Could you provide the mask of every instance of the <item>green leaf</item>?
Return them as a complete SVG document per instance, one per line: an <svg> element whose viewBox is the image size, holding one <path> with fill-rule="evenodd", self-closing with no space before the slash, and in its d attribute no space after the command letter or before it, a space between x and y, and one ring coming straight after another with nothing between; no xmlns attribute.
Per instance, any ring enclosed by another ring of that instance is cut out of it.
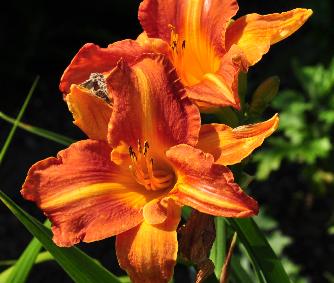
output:
<svg viewBox="0 0 334 283"><path fill-rule="evenodd" d="M186 220L190 217L192 210L192 208L188 206L183 206L182 209L182 217Z"/></svg>
<svg viewBox="0 0 334 283"><path fill-rule="evenodd" d="M330 235L334 235L334 225L328 228L328 234Z"/></svg>
<svg viewBox="0 0 334 283"><path fill-rule="evenodd" d="M41 243L35 238L29 243L29 244L21 255L20 257L15 264L14 263L13 269L7 280L6 283L21 283L25 282L31 270L40 251L42 247ZM43 224L47 227L50 227L50 222L47 221Z"/></svg>
<svg viewBox="0 0 334 283"><path fill-rule="evenodd" d="M72 139L57 133L33 126L25 123L19 122L18 127L26 131L31 133L42 137L53 141L59 143L59 144L67 146L72 143L76 141ZM2 112L0 112L0 118L9 123L14 124L16 120Z"/></svg>
<svg viewBox="0 0 334 283"><path fill-rule="evenodd" d="M29 92L21 108L17 117L14 122L10 132L5 142L5 143L0 152L0 164L1 164L5 155L12 140L18 125L24 113L31 98L31 97L35 90L38 82L39 80L39 76L37 76L33 83Z"/></svg>
<svg viewBox="0 0 334 283"><path fill-rule="evenodd" d="M24 283L28 277L29 274L40 251L42 247L41 243L35 238L34 238L27 247L13 267L13 268L5 283Z"/></svg>
<svg viewBox="0 0 334 283"><path fill-rule="evenodd" d="M238 219L229 218L226 219L237 233L240 240L243 244L249 255L251 259L260 282L275 283L291 283L285 270L284 269L280 260L276 255L264 235L258 227L254 220L250 218Z"/></svg>
<svg viewBox="0 0 334 283"><path fill-rule="evenodd" d="M127 276L120 276L119 279L122 283L131 283L131 281L129 277Z"/></svg>
<svg viewBox="0 0 334 283"><path fill-rule="evenodd" d="M46 250L50 252L54 258L71 278L74 282L81 283L120 283L121 281L114 275L107 270L93 259L77 248L74 247L70 248L62 248L58 247L53 243L51 231L38 221L23 210L8 197L4 192L0 191L0 199L12 212L28 230L32 234L39 240Z"/></svg>
<svg viewBox="0 0 334 283"><path fill-rule="evenodd" d="M234 255L231 260L231 272L230 276L232 280L233 278L233 282L238 283L253 283L254 281L253 279L241 265L240 262L240 257Z"/></svg>
<svg viewBox="0 0 334 283"><path fill-rule="evenodd" d="M278 92L280 83L279 77L275 76L271 77L270 77L260 84L259 86L254 93L252 97L252 99L249 110L249 115L253 117L257 117L261 115L271 102Z"/></svg>
<svg viewBox="0 0 334 283"><path fill-rule="evenodd" d="M219 122L227 125L233 127L235 127L239 125L239 117L231 107L226 107L222 108L219 108L217 112L215 114L219 121Z"/></svg>
<svg viewBox="0 0 334 283"><path fill-rule="evenodd" d="M38 254L34 263L36 264L46 262L44 261L49 261L54 259L50 253L46 251ZM8 268L1 273L0 274L0 282L8 282L8 280L9 276L13 273L14 269L14 266L12 266ZM16 260L12 261L15 265ZM19 281L14 281L15 283Z"/></svg>
<svg viewBox="0 0 334 283"><path fill-rule="evenodd" d="M213 262L215 266L215 271L214 271L217 278L220 278L220 276L225 259L226 255L226 223L224 219L225 218L217 217L215 219L216 234L216 238L212 247L210 255L210 258Z"/></svg>

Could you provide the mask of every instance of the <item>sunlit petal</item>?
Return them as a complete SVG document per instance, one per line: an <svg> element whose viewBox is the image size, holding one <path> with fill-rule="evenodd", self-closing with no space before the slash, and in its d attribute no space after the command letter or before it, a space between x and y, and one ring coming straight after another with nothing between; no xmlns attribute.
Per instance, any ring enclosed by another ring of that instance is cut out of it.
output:
<svg viewBox="0 0 334 283"><path fill-rule="evenodd" d="M116 250L119 263L121 267L127 271L133 283L169 282L172 276L174 267L176 262L178 246L176 229L180 220L180 207L175 204L170 199L168 207L168 217L162 224L156 225L151 225L146 222L128 231L121 234L116 237Z"/></svg>
<svg viewBox="0 0 334 283"><path fill-rule="evenodd" d="M126 59L128 63L133 62L137 57L146 52L150 52L150 48L138 44L136 41L127 39L110 44L107 48L102 48L92 43L85 44L79 51L72 60L70 64L63 73L60 84L60 90L66 94L70 91L71 84L79 84L89 79L91 73L108 73L115 67L120 58Z"/></svg>
<svg viewBox="0 0 334 283"><path fill-rule="evenodd" d="M253 65L259 61L263 55L269 51L270 45L274 44L288 37L301 27L312 14L312 10L308 9L295 9L287 12L271 14L266 15L252 14L247 15L238 19L232 24L229 27L226 34L226 47L228 48L235 44L241 48L247 59L249 66Z"/></svg>
<svg viewBox="0 0 334 283"><path fill-rule="evenodd" d="M74 121L73 123L79 127L89 138L97 140L102 140L106 141L107 139L108 123L110 119L112 110L111 104L104 99L94 94L86 88L75 85L72 85L70 92L65 98L69 108L73 115Z"/></svg>
<svg viewBox="0 0 334 283"><path fill-rule="evenodd" d="M190 206L204 213L218 216L229 217L248 217L257 214L258 210L258 205L256 201L245 194L242 190L234 181L232 172L225 166L214 164L214 159L211 154L205 153L188 145L178 145L173 147L166 152L167 157L172 163L177 172L178 177L177 182L171 196L177 201L182 204Z"/></svg>
<svg viewBox="0 0 334 283"><path fill-rule="evenodd" d="M203 109L205 105L216 107L219 106L232 106L239 109L239 100L237 94L237 76L240 68L233 58L225 52L225 32L230 20L237 13L238 7L236 0L221 1L219 0L189 0L181 1L171 0L167 1L157 0L146 0L141 3L139 10L139 18L144 29L149 37L156 37L161 38L170 43L171 50L168 54L180 77L182 82L186 87L190 98L199 106ZM233 52L232 56L236 56Z"/></svg>
<svg viewBox="0 0 334 283"><path fill-rule="evenodd" d="M243 159L252 153L252 151L263 144L264 139L271 135L278 127L279 119L277 114L265 122L241 126L234 129L224 124L212 124L202 125L199 140L197 147L206 152L210 153L215 157L215 162L224 165L232 165L238 163Z"/></svg>
<svg viewBox="0 0 334 283"><path fill-rule="evenodd" d="M135 182L130 174L110 161L110 153L111 149L107 143L100 141L86 140L75 143L68 148L60 152L56 158L51 157L38 162L31 167L21 192L24 198L36 202L51 221L55 244L62 246L70 246L81 241L89 242L103 239L123 232L139 224L143 219L141 211L146 203L156 196L152 193L150 194Z"/></svg>
<svg viewBox="0 0 334 283"><path fill-rule="evenodd" d="M214 73L206 73L200 82L194 85L187 87L188 96L203 110L214 108L214 107L231 106L237 109L240 109L240 102L238 94L238 77L240 70L244 69L243 63L244 65L243 56L237 56L239 48L234 46L222 57L220 68Z"/></svg>
<svg viewBox="0 0 334 283"><path fill-rule="evenodd" d="M150 38L160 38L168 42L171 40L171 32L170 25L174 26L178 34L183 38L188 38L186 44L201 47L201 42L197 41L202 38L211 42L220 50L223 46L225 29L231 18L235 15L238 10L238 5L236 0L228 0L224 1L218 0L144 0L140 5L138 15L140 21L143 28Z"/></svg>
<svg viewBox="0 0 334 283"><path fill-rule="evenodd" d="M126 144L136 147L138 139L142 141L147 140L152 148L162 151L173 145L180 143L196 144L200 127L200 118L198 110L185 95L183 87L180 83L175 71L167 59L160 55L147 54L138 59L137 63L130 67L124 61L120 61L118 65L111 73L107 79L109 92L112 93L114 101L112 117L109 126L109 141L113 147L118 146L122 141Z"/></svg>

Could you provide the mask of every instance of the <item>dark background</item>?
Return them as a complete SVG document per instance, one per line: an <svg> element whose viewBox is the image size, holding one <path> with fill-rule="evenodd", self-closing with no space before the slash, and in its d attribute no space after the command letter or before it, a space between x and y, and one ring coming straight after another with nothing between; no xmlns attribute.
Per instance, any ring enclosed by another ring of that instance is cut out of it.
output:
<svg viewBox="0 0 334 283"><path fill-rule="evenodd" d="M87 3L72 1L9 1L0 8L0 31L1 41L0 64L1 91L0 110L12 116L17 114L36 75L42 76L23 120L29 123L78 139L85 137L72 124L72 119L58 89L60 76L72 58L84 43L92 42L104 47L112 42L127 38L135 38L142 31L136 16L139 1L119 0L117 1L96 1ZM270 51L249 73L250 86L251 90L268 76L277 75L281 78L281 89L299 86L293 77L291 63L296 57L302 65L321 63L327 64L333 56L333 5L330 0L313 1L309 0L287 1L239 0L240 10L238 16L253 12L264 14L284 11L298 7L313 8L314 14L308 23L295 34L286 40L273 46ZM294 171L299 169L287 167L284 172L284 186L278 188L275 180L282 180L281 175L274 174L271 180L272 192L261 185L256 189L260 204L272 205L271 213L279 221L283 231L294 238L294 244L284 251L291 259L302 266L302 272L314 282L324 282L323 271L333 271L333 263L329 260L334 257L333 238L322 238L321 228L329 216L327 212L333 210L330 200L322 200L314 206L312 211L292 213L284 209L295 184ZM62 147L54 143L18 130L0 170L0 188L37 218L42 219L41 215L34 205L22 200L19 193L20 187L31 164L41 159L57 153ZM0 260L17 258L32 237L4 206L0 204ZM99 258L106 267L117 274L121 274L115 263L112 238L95 244L84 245L90 254ZM72 282L63 271L54 263L46 263L35 268L29 282ZM10 129L9 125L0 120L0 145L3 143Z"/></svg>

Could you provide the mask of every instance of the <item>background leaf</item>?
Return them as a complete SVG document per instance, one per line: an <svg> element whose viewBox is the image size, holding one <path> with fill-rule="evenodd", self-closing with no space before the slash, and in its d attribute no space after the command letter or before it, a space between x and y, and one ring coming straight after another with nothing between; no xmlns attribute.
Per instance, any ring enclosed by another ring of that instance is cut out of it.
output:
<svg viewBox="0 0 334 283"><path fill-rule="evenodd" d="M260 281L263 279L268 283L290 283L290 280L287 275L282 265L280 259L276 255L266 239L266 238L252 218L239 219L227 218L228 222L238 234L239 239L243 244L249 255L254 265L254 268L257 269L257 274Z"/></svg>

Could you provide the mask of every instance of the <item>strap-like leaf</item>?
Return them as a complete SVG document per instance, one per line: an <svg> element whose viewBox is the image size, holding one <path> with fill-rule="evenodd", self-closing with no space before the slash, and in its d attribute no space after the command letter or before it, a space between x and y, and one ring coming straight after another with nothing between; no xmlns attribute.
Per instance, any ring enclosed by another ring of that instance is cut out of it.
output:
<svg viewBox="0 0 334 283"><path fill-rule="evenodd" d="M12 212L27 229L27 230L39 240L46 250L50 252L54 258L71 278L74 282L81 283L120 283L120 280L93 259L77 248L74 247L70 248L58 248L52 241L52 232L37 220L31 216L11 200L4 192L0 191L0 199Z"/></svg>
<svg viewBox="0 0 334 283"><path fill-rule="evenodd" d="M224 219L225 218L217 217L215 219L216 234L216 238L210 253L210 258L213 262L215 266L215 274L217 278L220 278L221 271L225 260L226 250L226 223Z"/></svg>
<svg viewBox="0 0 334 283"><path fill-rule="evenodd" d="M29 274L39 253L42 246L39 241L35 238L29 243L29 244L18 260L13 267L12 271L11 272L6 281L2 281L5 283L24 283L28 277Z"/></svg>
<svg viewBox="0 0 334 283"><path fill-rule="evenodd" d="M240 261L240 257L236 255L234 255L231 260L231 279L233 279L233 282L238 283L253 283L254 281L254 280L250 274L241 266Z"/></svg>
<svg viewBox="0 0 334 283"><path fill-rule="evenodd" d="M38 254L34 262L34 264L42 263L46 261L49 261L54 259L51 254L47 251L45 251ZM0 282L8 282L10 276L12 276L11 274L13 273L15 266L10 266L10 267L0 273ZM18 260L16 261L14 260L12 264L14 264L18 262ZM14 283L19 282L17 281L13 281ZM28 246L26 249L30 246L28 244ZM34 239L38 240L35 238L34 238ZM31 242L32 244L32 241ZM9 261L8 262L9 264Z"/></svg>
<svg viewBox="0 0 334 283"><path fill-rule="evenodd" d="M32 95L34 92L39 80L39 76L37 76L31 87L31 88L21 108L17 117L14 122L10 132L0 152L0 164L1 164L14 135L15 132L21 119L22 118L25 111L30 100Z"/></svg>
<svg viewBox="0 0 334 283"><path fill-rule="evenodd" d="M288 276L283 267L279 258L278 258L269 244L266 238L257 225L253 219L249 218L242 219L226 218L226 219L237 233L240 240L243 244L247 251L251 259L260 281L270 283L290 283Z"/></svg>
<svg viewBox="0 0 334 283"><path fill-rule="evenodd" d="M26 131L31 133L53 141L59 144L67 146L68 145L76 141L72 139L60 134L37 127L21 122L17 123L18 127ZM16 120L0 111L0 118L9 123L14 124Z"/></svg>

